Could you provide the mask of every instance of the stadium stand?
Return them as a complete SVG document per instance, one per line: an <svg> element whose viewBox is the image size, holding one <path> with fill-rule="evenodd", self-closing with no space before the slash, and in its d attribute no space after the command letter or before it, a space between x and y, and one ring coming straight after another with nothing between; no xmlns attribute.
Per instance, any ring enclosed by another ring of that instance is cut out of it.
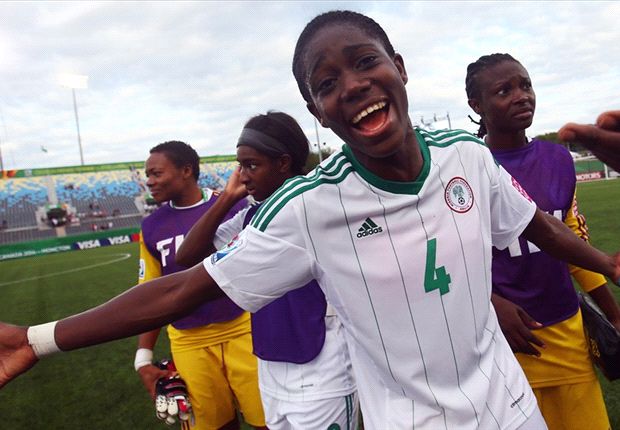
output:
<svg viewBox="0 0 620 430"><path fill-rule="evenodd" d="M131 227L139 227L144 216L148 215L146 201L147 191L142 163L119 163L111 165L91 166L19 171L12 177L0 176L0 245L24 242L109 229L117 229ZM199 185L216 189L222 189L236 165L233 155L202 159ZM66 225L60 226L53 225L45 215L50 206L68 207L69 213Z"/></svg>
<svg viewBox="0 0 620 430"><path fill-rule="evenodd" d="M35 214L36 208L47 202L47 189L43 178L15 178L13 179L0 181L0 219L5 220L7 228L14 228L35 227L37 224Z"/></svg>

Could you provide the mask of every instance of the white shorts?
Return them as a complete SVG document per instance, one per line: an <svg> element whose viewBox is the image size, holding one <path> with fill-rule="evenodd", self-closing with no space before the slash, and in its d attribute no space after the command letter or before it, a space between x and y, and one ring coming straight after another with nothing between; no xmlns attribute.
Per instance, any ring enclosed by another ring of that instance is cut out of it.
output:
<svg viewBox="0 0 620 430"><path fill-rule="evenodd" d="M325 318L326 330L325 342L321 351L312 361L302 364L258 360L259 383L267 427L271 430L322 430L338 428L342 430L357 430L359 410L359 402L350 358L344 335L344 329L338 317L331 315Z"/></svg>
<svg viewBox="0 0 620 430"><path fill-rule="evenodd" d="M265 393L261 393L265 416L266 426L271 430L323 430L335 428L342 430L358 430L359 404L357 392L345 396L321 400L302 402L297 401L291 402L274 398Z"/></svg>

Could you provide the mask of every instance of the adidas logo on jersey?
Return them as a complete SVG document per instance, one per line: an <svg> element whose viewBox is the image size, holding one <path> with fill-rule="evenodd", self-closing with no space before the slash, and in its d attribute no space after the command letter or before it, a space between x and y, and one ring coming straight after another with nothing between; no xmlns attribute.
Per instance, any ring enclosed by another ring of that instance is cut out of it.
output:
<svg viewBox="0 0 620 430"><path fill-rule="evenodd" d="M366 218L362 225L358 230L357 237L361 238L375 234L381 233L383 231L382 228L375 223L369 218Z"/></svg>

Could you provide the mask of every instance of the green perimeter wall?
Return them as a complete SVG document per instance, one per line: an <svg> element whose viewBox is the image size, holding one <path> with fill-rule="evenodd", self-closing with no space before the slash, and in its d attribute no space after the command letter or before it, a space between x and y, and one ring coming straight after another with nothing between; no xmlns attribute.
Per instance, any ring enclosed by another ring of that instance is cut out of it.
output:
<svg viewBox="0 0 620 430"><path fill-rule="evenodd" d="M604 172L605 168L604 164L600 160L596 159L591 159L589 160L579 160L574 162L575 168L577 174L597 171Z"/></svg>
<svg viewBox="0 0 620 430"><path fill-rule="evenodd" d="M27 257L58 252L93 248L135 242L139 240L139 228L129 228L109 230L68 236L13 244L0 245L0 261L4 260Z"/></svg>
<svg viewBox="0 0 620 430"><path fill-rule="evenodd" d="M72 166L49 168L6 170L0 171L0 179L44 176L64 174L89 173L92 172L124 170L132 168L141 169L144 167L144 161L138 162L125 162L102 164L79 166ZM236 155L217 155L215 156L201 157L199 162L209 164L214 163L236 161Z"/></svg>
<svg viewBox="0 0 620 430"><path fill-rule="evenodd" d="M51 253L105 246L138 241L139 227L109 230L26 242L0 245L0 261L17 258L27 257ZM145 166L143 161L137 162L124 162L78 166L71 166L48 168L5 170L0 171L0 180L5 179L48 176L53 175L86 173L108 171L126 170L132 168L141 169ZM214 155L200 158L201 164L207 164L223 162L236 162L236 155Z"/></svg>

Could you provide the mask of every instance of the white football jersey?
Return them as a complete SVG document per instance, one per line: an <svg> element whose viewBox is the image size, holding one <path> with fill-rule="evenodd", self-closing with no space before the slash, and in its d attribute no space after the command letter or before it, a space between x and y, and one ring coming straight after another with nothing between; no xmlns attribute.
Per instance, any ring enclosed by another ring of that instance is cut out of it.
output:
<svg viewBox="0 0 620 430"><path fill-rule="evenodd" d="M362 366L355 376L374 375L393 395L394 403L411 405L410 421L401 428L432 429L517 428L536 408L535 398L500 329L491 304L491 246L503 249L520 235L532 218L536 207L507 172L496 164L485 144L468 133L461 131L415 131L425 162L417 181L404 183L383 180L362 167L346 145L308 175L289 180L266 201L237 240L205 260L205 267L223 290L239 305L253 312L293 288L316 278L345 326L354 366ZM373 411L364 408L365 384L373 381L357 380L365 420L379 428L381 417L372 417Z"/></svg>
<svg viewBox="0 0 620 430"><path fill-rule="evenodd" d="M343 397L356 391L356 386L351 368L351 362L345 341L341 322L336 315L326 316L325 327L326 331L324 344L319 355L309 362L301 364L264 360L258 357L259 386L261 393L266 393L273 398L290 402L311 402L328 399ZM250 208L249 206L236 213L234 217L219 225L213 242L217 249L226 245L238 234L243 230L245 217Z"/></svg>

